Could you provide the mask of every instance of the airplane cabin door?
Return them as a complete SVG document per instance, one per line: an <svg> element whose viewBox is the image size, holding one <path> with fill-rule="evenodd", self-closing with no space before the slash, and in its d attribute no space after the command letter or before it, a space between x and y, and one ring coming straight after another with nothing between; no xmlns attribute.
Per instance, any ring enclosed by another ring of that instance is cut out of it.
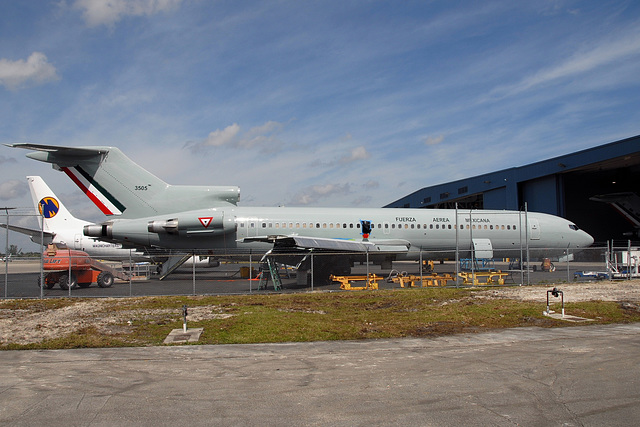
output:
<svg viewBox="0 0 640 427"><path fill-rule="evenodd" d="M78 250L82 250L82 235L78 234L77 233L74 237L74 249Z"/></svg>
<svg viewBox="0 0 640 427"><path fill-rule="evenodd" d="M251 219L246 221L247 229L247 236L251 237L257 235L257 224L258 224L257 220L253 220Z"/></svg>
<svg viewBox="0 0 640 427"><path fill-rule="evenodd" d="M538 219L531 219L530 217L529 222L529 226L530 230L529 232L530 236L530 240L540 240L540 228L539 224Z"/></svg>
<svg viewBox="0 0 640 427"><path fill-rule="evenodd" d="M385 221L383 224L383 234L390 234L390 226L389 222Z"/></svg>
<svg viewBox="0 0 640 427"><path fill-rule="evenodd" d="M475 257L477 259L493 259L493 252L492 243L490 239L480 238L474 238L473 241Z"/></svg>

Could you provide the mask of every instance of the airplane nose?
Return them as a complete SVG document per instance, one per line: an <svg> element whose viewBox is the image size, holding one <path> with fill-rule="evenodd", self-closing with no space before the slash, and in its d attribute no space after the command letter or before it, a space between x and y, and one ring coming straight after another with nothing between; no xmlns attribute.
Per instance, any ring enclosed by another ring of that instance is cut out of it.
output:
<svg viewBox="0 0 640 427"><path fill-rule="evenodd" d="M591 246L594 242L594 238L589 234L585 232L583 232L583 235L582 242L580 245L580 247L587 247Z"/></svg>

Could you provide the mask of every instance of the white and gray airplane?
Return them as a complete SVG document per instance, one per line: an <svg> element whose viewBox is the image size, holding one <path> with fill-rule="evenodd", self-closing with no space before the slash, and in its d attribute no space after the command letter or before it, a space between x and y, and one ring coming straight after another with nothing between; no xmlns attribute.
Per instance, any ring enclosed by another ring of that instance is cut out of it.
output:
<svg viewBox="0 0 640 427"><path fill-rule="evenodd" d="M84 226L84 236L131 245L184 250L205 250L224 254L253 253L294 253L301 261L299 269L308 269L308 253L333 253L334 257L320 257L313 266L325 278L331 273L345 274L354 261L365 259L388 267L395 260L419 260L423 255L433 258L452 258L457 246L461 257L492 258L494 251L498 257L520 257L523 245L528 248L532 257L547 256L581 249L593 244L593 238L570 221L553 215L533 212L482 210L358 208L239 207L240 190L234 186L198 186L170 185L135 163L115 147L101 146L71 147L21 143L7 146L35 150L26 157L52 164L54 168L67 174L76 184L110 219L104 223Z"/></svg>
<svg viewBox="0 0 640 427"><path fill-rule="evenodd" d="M27 180L30 190L33 203L39 215L37 216L40 228L36 229L9 225L9 229L29 236L34 243L46 245L53 243L59 245L86 252L93 257L110 260L123 260L131 257L136 260L143 259L149 260L149 257L138 251L132 251L123 248L121 244L109 242L104 242L83 235L83 227L94 223L79 219L73 216L70 212L48 186L40 176L27 176ZM0 224L1 228L7 228L6 224Z"/></svg>

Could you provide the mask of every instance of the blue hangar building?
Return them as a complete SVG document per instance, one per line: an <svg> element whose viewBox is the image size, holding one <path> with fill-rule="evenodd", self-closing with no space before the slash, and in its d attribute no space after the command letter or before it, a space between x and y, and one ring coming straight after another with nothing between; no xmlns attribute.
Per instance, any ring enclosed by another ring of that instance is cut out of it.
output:
<svg viewBox="0 0 640 427"><path fill-rule="evenodd" d="M640 134L633 137L523 166L515 167L460 180L423 188L384 206L390 208L455 208L456 202L459 209L492 209L523 210L526 202L528 210L547 213L570 219L593 236L597 244L612 240L637 240L640 235Z"/></svg>

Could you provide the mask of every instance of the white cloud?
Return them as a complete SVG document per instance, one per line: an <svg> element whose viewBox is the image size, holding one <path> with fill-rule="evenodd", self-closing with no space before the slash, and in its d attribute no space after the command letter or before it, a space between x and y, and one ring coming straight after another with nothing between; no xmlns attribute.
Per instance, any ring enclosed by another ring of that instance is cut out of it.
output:
<svg viewBox="0 0 640 427"><path fill-rule="evenodd" d="M11 61L7 59L0 59L0 83L12 91L32 84L36 85L59 79L54 66L48 62L47 58L43 53L37 52L33 52L26 61L24 60Z"/></svg>
<svg viewBox="0 0 640 427"><path fill-rule="evenodd" d="M4 164L5 163L17 163L16 159L11 157L7 157L3 155L0 155L0 165Z"/></svg>
<svg viewBox="0 0 640 427"><path fill-rule="evenodd" d="M520 82L513 85L500 87L492 92L497 96L513 96L536 87L543 85L565 78L569 78L586 73L600 67L621 61L628 57L640 54L640 32L634 30L627 34L615 39L605 41L591 49L576 53L560 64L542 70L521 80Z"/></svg>
<svg viewBox="0 0 640 427"><path fill-rule="evenodd" d="M187 142L184 146L194 153L198 153L209 147L223 147L223 146L240 148L244 149L259 148L264 152L271 152L278 151L281 142L276 138L284 126L281 122L269 121L263 125L254 127L243 133L239 125L235 123L221 130L219 129L210 133L206 139L198 142Z"/></svg>
<svg viewBox="0 0 640 427"><path fill-rule="evenodd" d="M337 195L345 195L351 193L350 185L347 183L345 184L336 184L316 185L304 189L294 197L293 202L294 205L309 205L314 204L323 199L335 197Z"/></svg>
<svg viewBox="0 0 640 427"><path fill-rule="evenodd" d="M255 127L251 129L238 141L238 145L244 148L252 148L257 146L261 146L268 151L270 151L267 146L272 144L279 145L276 136L283 129L284 125L281 123L273 121L269 121L263 125Z"/></svg>
<svg viewBox="0 0 640 427"><path fill-rule="evenodd" d="M217 147L230 144L234 141L240 130L240 126L236 123L235 123L222 130L218 129L210 133L202 145L207 146L212 146Z"/></svg>
<svg viewBox="0 0 640 427"><path fill-rule="evenodd" d="M359 146L352 149L349 155L343 156L340 160L341 163L349 163L361 160L369 159L370 155L364 146Z"/></svg>
<svg viewBox="0 0 640 427"><path fill-rule="evenodd" d="M444 139L444 135L440 135L435 137L430 136L424 139L424 143L428 146L434 146L440 144Z"/></svg>
<svg viewBox="0 0 640 427"><path fill-rule="evenodd" d="M22 196L29 191L26 182L18 180L11 180L0 183L0 200L7 200L18 197Z"/></svg>
<svg viewBox="0 0 640 427"><path fill-rule="evenodd" d="M182 0L76 0L74 4L75 8L83 10L83 15L86 22L89 26L93 27L101 25L112 26L121 19L126 16L141 16L154 14L168 11L179 6Z"/></svg>

